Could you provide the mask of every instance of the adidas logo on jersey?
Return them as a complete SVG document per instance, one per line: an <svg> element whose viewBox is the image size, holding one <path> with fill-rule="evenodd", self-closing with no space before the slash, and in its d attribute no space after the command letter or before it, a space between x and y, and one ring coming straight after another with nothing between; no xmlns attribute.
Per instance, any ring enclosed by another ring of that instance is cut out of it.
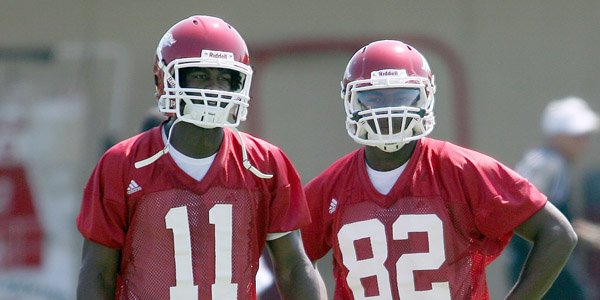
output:
<svg viewBox="0 0 600 300"><path fill-rule="evenodd" d="M142 188L133 180L131 180L127 189L127 194L130 195L141 190Z"/></svg>
<svg viewBox="0 0 600 300"><path fill-rule="evenodd" d="M336 210L337 206L337 200L335 199L331 199L330 205L329 208L329 214L333 214Z"/></svg>

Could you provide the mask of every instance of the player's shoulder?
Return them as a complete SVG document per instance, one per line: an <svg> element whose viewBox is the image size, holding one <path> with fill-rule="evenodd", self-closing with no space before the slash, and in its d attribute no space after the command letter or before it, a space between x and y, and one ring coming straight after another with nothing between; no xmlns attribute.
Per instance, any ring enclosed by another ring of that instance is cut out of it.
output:
<svg viewBox="0 0 600 300"><path fill-rule="evenodd" d="M349 174L355 174L359 163L364 162L364 152L364 147L361 147L337 159L327 167L318 175L308 182L307 188L313 188L319 186L341 186L336 183L337 181L350 178L352 176L343 176Z"/></svg>
<svg viewBox="0 0 600 300"><path fill-rule="evenodd" d="M248 159L254 166L260 170L271 174L284 172L287 170L295 170L295 166L281 148L266 140L252 135L252 134L241 132L236 133L233 129L225 128L224 132L226 136L224 142L226 144L225 149L228 149L228 155L232 157L241 164L244 160L242 147L244 148Z"/></svg>
<svg viewBox="0 0 600 300"><path fill-rule="evenodd" d="M160 150L162 138L160 133L161 127L156 127L123 140L112 146L103 154L101 161L109 162L113 164L116 163L127 163L147 157Z"/></svg>
<svg viewBox="0 0 600 300"><path fill-rule="evenodd" d="M250 152L256 151L259 152L277 152L282 151L280 147L262 138L257 137L249 133L239 131L239 136L235 133L233 129L225 129L225 133L229 135L231 141L237 144L241 144L243 142L246 149Z"/></svg>
<svg viewBox="0 0 600 300"><path fill-rule="evenodd" d="M421 141L422 155L426 156L431 160L438 161L440 164L454 166L459 168L463 168L469 166L476 166L495 165L499 163L496 159L487 154L473 149L458 145L449 141L438 140L431 138L423 138Z"/></svg>
<svg viewBox="0 0 600 300"><path fill-rule="evenodd" d="M353 168L355 163L357 163L357 160L365 161L360 159L364 157L364 147L361 147L350 152L344 155L335 161L326 168L323 173L324 174L345 172L349 168Z"/></svg>
<svg viewBox="0 0 600 300"><path fill-rule="evenodd" d="M475 150L461 146L450 141L434 139L434 138L425 137L420 140L422 148L435 153L442 156L453 157L471 156L474 155L476 156L482 154Z"/></svg>

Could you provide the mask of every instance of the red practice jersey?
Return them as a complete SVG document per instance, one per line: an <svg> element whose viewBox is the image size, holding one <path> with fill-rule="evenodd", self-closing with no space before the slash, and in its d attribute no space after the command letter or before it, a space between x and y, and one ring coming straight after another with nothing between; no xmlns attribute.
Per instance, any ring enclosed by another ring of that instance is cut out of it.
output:
<svg viewBox="0 0 600 300"><path fill-rule="evenodd" d="M243 167L240 140L230 129L224 129L224 139L214 161L205 177L201 181L197 181L178 168L170 155L166 155L149 165L136 170L133 163L148 158L164 148L160 126L119 143L107 151L100 160L84 189L82 205L77 221L78 229L86 239L123 251L117 283L117 299L255 299L255 277L258 267L258 261L265 244L267 233L289 232L311 222L301 182L295 168L280 149L264 141L242 133L250 161L261 171L275 175L270 179L260 179Z"/></svg>
<svg viewBox="0 0 600 300"><path fill-rule="evenodd" d="M382 195L372 186L366 168L364 147L341 158L305 187L313 222L302 228L304 246L311 260L317 260L333 248L335 287L335 299L489 299L484 268L501 253L511 237L513 229L545 205L547 198L525 179L489 156L445 142L424 138L419 140L405 170L387 195Z"/></svg>

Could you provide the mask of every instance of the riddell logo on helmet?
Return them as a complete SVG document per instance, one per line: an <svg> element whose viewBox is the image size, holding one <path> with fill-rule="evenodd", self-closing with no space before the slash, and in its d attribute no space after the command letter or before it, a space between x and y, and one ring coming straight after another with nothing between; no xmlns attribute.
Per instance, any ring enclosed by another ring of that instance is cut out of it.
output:
<svg viewBox="0 0 600 300"><path fill-rule="evenodd" d="M234 57L232 53L228 52L217 51L207 50L203 50L201 54L201 58L217 59L234 60Z"/></svg>
<svg viewBox="0 0 600 300"><path fill-rule="evenodd" d="M386 69L384 70L380 70L374 71L371 73L371 77L379 77L398 76L407 76L406 70Z"/></svg>

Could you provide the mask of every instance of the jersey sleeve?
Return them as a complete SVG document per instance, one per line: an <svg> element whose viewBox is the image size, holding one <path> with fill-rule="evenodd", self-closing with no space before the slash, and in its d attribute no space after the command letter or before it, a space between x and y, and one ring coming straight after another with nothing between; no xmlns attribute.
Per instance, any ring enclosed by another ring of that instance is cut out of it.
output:
<svg viewBox="0 0 600 300"><path fill-rule="evenodd" d="M491 158L483 156L465 165L463 171L463 187L471 203L476 225L481 232L487 236L495 238L509 239L514 229L529 218L545 205L547 198L525 178L520 176L516 172Z"/></svg>
<svg viewBox="0 0 600 300"><path fill-rule="evenodd" d="M317 182L317 180L313 180L305 186L305 191L311 215L311 223L301 228L301 233L305 251L310 260L313 261L317 260L324 256L330 249L330 247L326 241L326 237L329 236L326 230L327 219L324 218L324 200L323 192L320 185Z"/></svg>
<svg viewBox="0 0 600 300"><path fill-rule="evenodd" d="M124 158L116 154L114 150L109 150L99 161L89 179L84 189L80 211L77 220L77 225L78 229L84 238L112 248L121 248L124 242L126 227L126 211L125 194L126 188L123 178L122 162Z"/></svg>
<svg viewBox="0 0 600 300"><path fill-rule="evenodd" d="M310 223L310 216L300 177L292 163L281 150L273 152L273 157L275 164L275 177L274 175L275 185L272 195L270 213L271 218L269 224L268 233L279 233L291 231L298 229L302 226Z"/></svg>

